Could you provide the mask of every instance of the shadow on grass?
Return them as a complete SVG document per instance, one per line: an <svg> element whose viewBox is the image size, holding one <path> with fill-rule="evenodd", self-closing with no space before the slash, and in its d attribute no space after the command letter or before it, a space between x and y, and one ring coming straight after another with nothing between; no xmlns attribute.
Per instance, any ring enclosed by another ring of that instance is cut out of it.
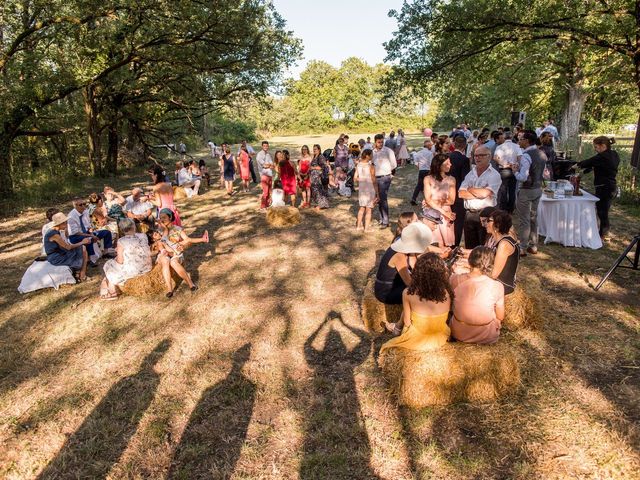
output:
<svg viewBox="0 0 640 480"><path fill-rule="evenodd" d="M139 371L134 375L123 378L114 385L76 431L65 443L59 452L37 478L41 479L74 478L96 478L105 477L120 458L137 428L138 424L154 397L160 378L153 368L171 346L170 340L163 340L156 347L143 361Z"/></svg>
<svg viewBox="0 0 640 480"><path fill-rule="evenodd" d="M212 478L226 479L232 476L244 444L256 397L256 384L243 374L242 369L251 356L251 344L247 343L234 353L232 369L225 379L205 390L191 415L180 442L176 449L169 473L168 479Z"/></svg>
<svg viewBox="0 0 640 480"><path fill-rule="evenodd" d="M361 330L348 326L339 314L332 310L305 343L304 350L307 363L314 368L313 382L314 400L306 417L305 438L299 476L303 479L361 479L378 478L372 469L370 463L371 447L362 416L354 378L354 369L365 361L372 349L368 335ZM357 337L357 344L349 351L341 335L332 323L334 319ZM324 327L328 328L322 350L318 350L312 345Z"/></svg>

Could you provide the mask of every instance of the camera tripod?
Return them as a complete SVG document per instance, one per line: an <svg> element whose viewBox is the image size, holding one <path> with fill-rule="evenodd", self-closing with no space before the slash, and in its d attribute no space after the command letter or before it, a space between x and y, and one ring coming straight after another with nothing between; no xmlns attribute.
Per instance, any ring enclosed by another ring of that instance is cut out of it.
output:
<svg viewBox="0 0 640 480"><path fill-rule="evenodd" d="M626 248L603 277L595 288L596 292L602 286L609 277L618 267L627 268L634 270L638 270L640 261L640 235L636 235ZM636 248L633 262L628 256L629 252L631 252L635 246ZM619 265L626 259L632 265Z"/></svg>

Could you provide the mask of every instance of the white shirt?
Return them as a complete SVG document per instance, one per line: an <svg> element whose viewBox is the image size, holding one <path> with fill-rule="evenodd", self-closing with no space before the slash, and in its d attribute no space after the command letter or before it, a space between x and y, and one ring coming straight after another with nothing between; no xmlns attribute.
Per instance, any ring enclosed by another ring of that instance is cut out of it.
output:
<svg viewBox="0 0 640 480"><path fill-rule="evenodd" d="M91 223L88 211L86 208L81 215L75 208L68 214L68 221L67 230L69 236L80 234L87 233L91 227ZM85 229L83 230L81 225L84 225Z"/></svg>
<svg viewBox="0 0 640 480"><path fill-rule="evenodd" d="M374 149L373 154L372 162L375 168L375 175L376 177L380 176L391 175L392 170L397 167L397 163L394 151L388 147L383 147L379 150Z"/></svg>
<svg viewBox="0 0 640 480"><path fill-rule="evenodd" d="M494 159L501 168L505 168L518 162L518 157L522 155L520 147L514 143L510 140L506 140L503 144L497 146L494 155Z"/></svg>
<svg viewBox="0 0 640 480"><path fill-rule="evenodd" d="M285 206L284 197L284 191L281 189L277 189L277 188L272 190L272 194L271 199L272 200L271 207L278 207Z"/></svg>
<svg viewBox="0 0 640 480"><path fill-rule="evenodd" d="M179 187L180 186L188 183L192 181L192 177L186 168L182 167L178 172L176 176L176 181Z"/></svg>
<svg viewBox="0 0 640 480"><path fill-rule="evenodd" d="M431 163L433 158L433 154L432 149L424 148L414 154L414 160L418 167L420 171L426 171L430 170Z"/></svg>
<svg viewBox="0 0 640 480"><path fill-rule="evenodd" d="M464 200L464 207L468 210L480 210L486 207L491 207L497 205L497 194L500 188L502 182L500 174L494 168L490 166L479 176L477 174L477 167L474 165L469 173L465 177L461 185L459 190L467 190L470 188L489 188L494 194L484 199L476 198Z"/></svg>
<svg viewBox="0 0 640 480"><path fill-rule="evenodd" d="M140 215L145 214L149 210L153 208L153 206L150 202L146 201L134 200L133 195L131 195L126 198L124 207L124 211L130 212L134 215Z"/></svg>
<svg viewBox="0 0 640 480"><path fill-rule="evenodd" d="M362 148L363 151L367 149L373 150L374 146L373 144L369 143L365 143L363 147Z"/></svg>
<svg viewBox="0 0 640 480"><path fill-rule="evenodd" d="M267 164L272 164L273 162L271 155L263 150L260 150L256 156L256 160L258 164L260 173L261 175L265 175L271 177L273 176L273 172L271 168L265 168L264 166Z"/></svg>

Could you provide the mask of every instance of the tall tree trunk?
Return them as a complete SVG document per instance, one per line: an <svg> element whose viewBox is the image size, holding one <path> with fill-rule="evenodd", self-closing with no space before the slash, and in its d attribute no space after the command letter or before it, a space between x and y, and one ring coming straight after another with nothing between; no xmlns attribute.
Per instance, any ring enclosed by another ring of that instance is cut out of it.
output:
<svg viewBox="0 0 640 480"><path fill-rule="evenodd" d="M13 135L6 132L0 132L0 195L4 198L12 197L14 192L13 187L14 188L11 170L11 147L13 140Z"/></svg>
<svg viewBox="0 0 640 480"><path fill-rule="evenodd" d="M117 175L118 159L118 145L119 147L118 122L116 118L109 126L108 129L108 146L107 155L106 170L108 174Z"/></svg>
<svg viewBox="0 0 640 480"><path fill-rule="evenodd" d="M89 85L83 89L84 104L84 108L86 116L87 128L88 155L91 167L91 172L93 176L101 176L103 175L100 141L100 135L98 121L98 116L99 112L96 100L95 90L95 86Z"/></svg>
<svg viewBox="0 0 640 480"><path fill-rule="evenodd" d="M575 149L577 145L581 118L582 112L588 96L584 90L582 80L568 86L566 97L566 102L562 114L560 129L560 137L566 147Z"/></svg>

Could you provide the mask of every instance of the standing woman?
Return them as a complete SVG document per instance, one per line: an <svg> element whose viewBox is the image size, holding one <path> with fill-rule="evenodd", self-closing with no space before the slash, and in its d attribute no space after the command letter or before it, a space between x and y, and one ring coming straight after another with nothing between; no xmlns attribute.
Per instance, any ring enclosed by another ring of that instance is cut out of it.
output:
<svg viewBox="0 0 640 480"><path fill-rule="evenodd" d="M424 200L423 205L428 208L432 208L440 212L442 216L443 222L434 232L434 241L437 241L441 247L450 246L455 244L454 220L456 216L451 207L455 201L456 195L456 181L454 177L448 175L451 168L451 162L447 155L440 153L435 155L432 161L429 175L424 180Z"/></svg>
<svg viewBox="0 0 640 480"><path fill-rule="evenodd" d="M578 163L576 167L583 168L585 173L590 172L593 168L594 174L595 195L600 199L596 202L596 210L600 222L599 233L602 238L607 237L610 229L609 216L609 211L611 203L617 192L617 186L616 177L620 161L618 153L610 148L615 143L615 139L604 136L600 136L593 139L593 143L596 155Z"/></svg>
<svg viewBox="0 0 640 480"><path fill-rule="evenodd" d="M251 160L247 148L246 144L241 146L238 155L238 164L242 180L243 192L249 192L249 184L251 172L250 167L250 162Z"/></svg>
<svg viewBox="0 0 640 480"><path fill-rule="evenodd" d="M303 145L301 149L301 157L298 162L298 179L299 177L298 185L301 191L302 197L302 203L300 208L306 208L310 206L311 194L311 185L309 173L312 158L309 151L309 147L307 145Z"/></svg>
<svg viewBox="0 0 640 480"><path fill-rule="evenodd" d="M410 157L408 152L407 145L404 133L402 129L398 129L397 146L397 158L399 166L404 166Z"/></svg>
<svg viewBox="0 0 640 480"><path fill-rule="evenodd" d="M223 169L223 175L226 191L227 189L227 195L232 196L234 192L233 191L233 183L235 175L236 170L235 159L231 152L230 148L227 144L224 153L222 157Z"/></svg>
<svg viewBox="0 0 640 480"><path fill-rule="evenodd" d="M174 203L173 186L165 181L165 174L161 167L156 165L151 172L151 177L154 184L153 187L153 193L149 198L150 202L157 206L158 211L165 209L169 209L173 215L173 221L176 226L181 226L181 221L178 210Z"/></svg>
<svg viewBox="0 0 640 480"><path fill-rule="evenodd" d="M348 159L349 151L348 147L345 143L344 135L340 135L336 143L334 150L334 168L342 168L343 171L346 172L348 168Z"/></svg>
<svg viewBox="0 0 640 480"><path fill-rule="evenodd" d="M375 175L375 169L371 162L372 158L372 150L368 149L363 151L357 164L353 182L357 182L359 187L359 193L358 198L360 207L358 212L356 229L368 231L370 226L373 207L378 200L378 187Z"/></svg>
<svg viewBox="0 0 640 480"><path fill-rule="evenodd" d="M296 203L297 183L297 169L290 159L290 155L288 150L284 150L281 152L276 152L276 168L280 178L285 197L287 196L290 198L291 204L294 208Z"/></svg>
<svg viewBox="0 0 640 480"><path fill-rule="evenodd" d="M320 145L316 144L313 147L313 157L311 162L309 171L311 187L311 199L316 205L316 209L324 209L329 208L328 194L326 184L323 180L324 176L328 181L328 170L326 158L322 155Z"/></svg>

